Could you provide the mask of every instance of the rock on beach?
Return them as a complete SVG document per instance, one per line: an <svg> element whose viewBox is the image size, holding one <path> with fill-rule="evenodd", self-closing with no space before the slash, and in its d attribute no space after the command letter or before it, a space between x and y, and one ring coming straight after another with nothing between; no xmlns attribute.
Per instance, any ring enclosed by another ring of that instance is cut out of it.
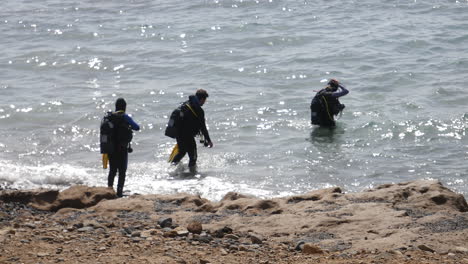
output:
<svg viewBox="0 0 468 264"><path fill-rule="evenodd" d="M0 241L6 242L0 249L0 262L15 261L28 263L39 257L44 262L56 262L63 258L71 263L102 260L113 256L123 258L129 263L193 263L194 259L216 263L311 263L311 258L326 260L330 263L346 263L351 259L362 259L362 263L378 262L389 256L395 256L425 263L459 263L468 258L468 206L464 197L450 190L437 181L420 180L411 182L383 185L358 193L346 193L338 187L313 191L300 195L268 199L262 199L237 193L229 193L219 201L210 201L195 195L181 193L170 195L133 195L119 200L112 189L99 187L73 186L61 192L53 190L0 191ZM88 257L82 252L97 252Z"/></svg>

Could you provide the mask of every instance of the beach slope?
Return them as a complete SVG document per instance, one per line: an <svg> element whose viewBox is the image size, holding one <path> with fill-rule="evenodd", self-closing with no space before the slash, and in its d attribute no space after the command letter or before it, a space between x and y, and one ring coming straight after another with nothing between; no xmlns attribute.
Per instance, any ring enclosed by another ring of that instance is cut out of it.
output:
<svg viewBox="0 0 468 264"><path fill-rule="evenodd" d="M62 191L50 190L0 190L0 263L265 263L468 263L468 206L464 197L445 187L438 181L419 180L411 182L384 185L358 193L348 193L338 187L313 191L302 195L269 199L262 199L237 193L227 193L221 201L210 201L195 195L188 194L158 195L133 195L119 200L112 189L100 187L74 186Z"/></svg>

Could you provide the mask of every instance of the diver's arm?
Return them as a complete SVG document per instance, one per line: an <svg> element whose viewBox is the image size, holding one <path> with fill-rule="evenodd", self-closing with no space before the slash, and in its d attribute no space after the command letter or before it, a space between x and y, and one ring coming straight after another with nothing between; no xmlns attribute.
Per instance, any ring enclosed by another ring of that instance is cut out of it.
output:
<svg viewBox="0 0 468 264"><path fill-rule="evenodd" d="M138 131L140 130L140 126L129 116L126 114L125 113L124 118L130 125L133 130Z"/></svg>
<svg viewBox="0 0 468 264"><path fill-rule="evenodd" d="M335 98L337 98L348 94L349 92L350 91L345 88L345 87L340 84L339 87L340 87L340 91L334 92L333 92L331 96Z"/></svg>
<svg viewBox="0 0 468 264"><path fill-rule="evenodd" d="M205 141L205 147L207 143L210 148L214 145L213 144L209 135L206 125L205 117L203 109L202 110L200 106L200 108L199 119L200 125L201 125L200 129L204 137Z"/></svg>
<svg viewBox="0 0 468 264"><path fill-rule="evenodd" d="M201 131L207 143L211 143L211 140L207 129L206 126L205 120L203 118L201 129Z"/></svg>

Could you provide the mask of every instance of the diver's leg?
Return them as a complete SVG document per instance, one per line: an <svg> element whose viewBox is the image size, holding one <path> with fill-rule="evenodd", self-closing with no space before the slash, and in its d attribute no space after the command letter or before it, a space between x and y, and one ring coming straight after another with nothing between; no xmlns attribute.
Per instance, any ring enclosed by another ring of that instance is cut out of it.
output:
<svg viewBox="0 0 468 264"><path fill-rule="evenodd" d="M108 187L113 187L114 179L117 173L118 167L118 163L116 162L116 158L115 154L108 154L109 160L109 166L108 183Z"/></svg>
<svg viewBox="0 0 468 264"><path fill-rule="evenodd" d="M178 152L175 156L172 161L172 164L178 164L185 155L187 152L187 145L186 140L183 139L185 138L179 137L176 138L178 147Z"/></svg>
<svg viewBox="0 0 468 264"><path fill-rule="evenodd" d="M123 189L125 181L127 167L128 165L128 152L125 150L124 152L120 153L119 158L119 167L118 172L119 170L119 175L117 187L117 195L118 197L122 197L123 195Z"/></svg>
<svg viewBox="0 0 468 264"><path fill-rule="evenodd" d="M196 142L194 138L191 138L190 141L186 142L188 143L188 149L187 149L189 157L189 169L192 171L194 171L196 167L197 157L197 149Z"/></svg>

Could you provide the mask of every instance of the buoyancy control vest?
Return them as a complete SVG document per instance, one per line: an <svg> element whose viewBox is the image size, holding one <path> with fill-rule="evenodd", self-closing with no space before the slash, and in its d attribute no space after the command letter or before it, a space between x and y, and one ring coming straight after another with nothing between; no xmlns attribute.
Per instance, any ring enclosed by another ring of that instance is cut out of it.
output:
<svg viewBox="0 0 468 264"><path fill-rule="evenodd" d="M200 133L200 131L202 124L200 119L205 117L203 111L199 106L197 110L194 106L191 106L189 101L183 103L177 108L172 112L165 130L165 135L172 138L176 138L180 136L194 136Z"/></svg>
<svg viewBox="0 0 468 264"><path fill-rule="evenodd" d="M133 137L133 133L130 124L125 120L124 113L115 112L108 112L103 118L101 122L100 129L100 150L103 155L105 153L110 154L115 152L115 151L128 149L127 148Z"/></svg>

